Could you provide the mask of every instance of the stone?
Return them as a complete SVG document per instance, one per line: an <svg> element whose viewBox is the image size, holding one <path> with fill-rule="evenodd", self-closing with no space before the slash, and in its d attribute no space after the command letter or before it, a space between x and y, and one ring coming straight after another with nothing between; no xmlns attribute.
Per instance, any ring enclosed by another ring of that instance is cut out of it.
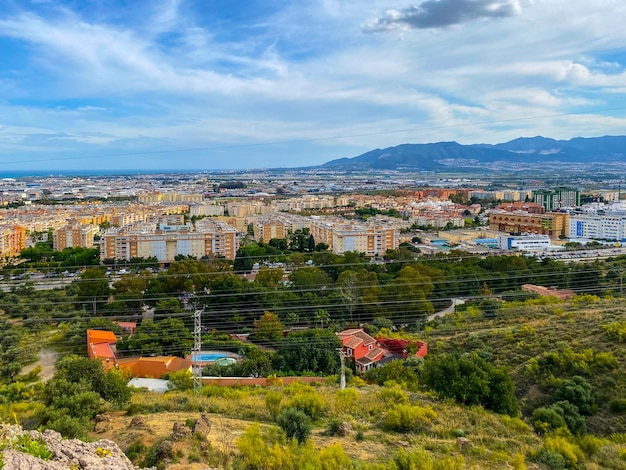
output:
<svg viewBox="0 0 626 470"><path fill-rule="evenodd" d="M457 440L457 450L461 453L466 453L471 447L471 441L468 439L464 437L458 437Z"/></svg>
<svg viewBox="0 0 626 470"><path fill-rule="evenodd" d="M5 447L2 453L5 470L19 469L42 470L67 470L73 467L83 470L135 470L139 468L132 464L116 443L112 441L103 439L95 442L86 443L76 439L63 439L58 432L51 430L46 430L41 433L37 431L24 431L18 426L10 426L0 425L0 443ZM52 455L47 461L11 448L11 441L21 435L26 435L35 440L42 440Z"/></svg>
<svg viewBox="0 0 626 470"><path fill-rule="evenodd" d="M157 457L158 461L171 461L174 455L174 443L169 440L163 440L157 448Z"/></svg>
<svg viewBox="0 0 626 470"><path fill-rule="evenodd" d="M205 436L209 434L211 430L211 423L210 419L207 414L203 413L200 418L196 420L194 425L193 432L195 434L199 433Z"/></svg>
<svg viewBox="0 0 626 470"><path fill-rule="evenodd" d="M171 435L171 439L175 441L181 440L187 437L191 436L192 431L189 427L176 421L173 425L173 431Z"/></svg>
<svg viewBox="0 0 626 470"><path fill-rule="evenodd" d="M141 416L134 416L131 420L128 426L130 428L139 429L143 429L148 427L146 422L144 418Z"/></svg>
<svg viewBox="0 0 626 470"><path fill-rule="evenodd" d="M350 423L346 422L343 422L338 426L337 431L337 436L341 437L345 437L351 434L353 430L353 429Z"/></svg>

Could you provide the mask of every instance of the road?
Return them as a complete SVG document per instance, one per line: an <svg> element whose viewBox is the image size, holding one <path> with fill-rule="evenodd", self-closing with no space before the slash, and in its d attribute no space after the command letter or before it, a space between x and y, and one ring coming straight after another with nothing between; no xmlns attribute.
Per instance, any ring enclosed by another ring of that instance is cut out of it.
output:
<svg viewBox="0 0 626 470"><path fill-rule="evenodd" d="M67 286L73 282L76 278L71 278L48 279L22 280L13 280L0 282L0 288L4 292L10 292L11 288L17 288L25 285L30 282L32 286L35 290L48 290Z"/></svg>
<svg viewBox="0 0 626 470"><path fill-rule="evenodd" d="M464 304L468 300L465 298L454 298L450 300L452 301L451 305L443 309L428 316L426 319L428 322L440 317L443 317L449 314L454 313L456 306Z"/></svg>

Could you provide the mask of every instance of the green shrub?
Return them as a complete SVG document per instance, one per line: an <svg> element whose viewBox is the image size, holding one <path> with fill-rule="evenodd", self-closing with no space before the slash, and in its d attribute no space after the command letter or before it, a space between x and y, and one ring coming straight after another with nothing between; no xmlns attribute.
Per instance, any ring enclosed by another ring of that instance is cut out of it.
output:
<svg viewBox="0 0 626 470"><path fill-rule="evenodd" d="M282 408L281 405L283 399L283 395L278 392L269 390L265 397L265 405L270 415L271 419L275 421Z"/></svg>
<svg viewBox="0 0 626 470"><path fill-rule="evenodd" d="M46 461L52 457L52 452L48 450L44 441L40 439L33 439L27 434L23 434L16 439L12 445L13 449L26 453Z"/></svg>
<svg viewBox="0 0 626 470"><path fill-rule="evenodd" d="M609 409L614 413L618 414L622 414L626 412L626 399L620 398L615 398L617 399L612 399L609 404Z"/></svg>
<svg viewBox="0 0 626 470"><path fill-rule="evenodd" d="M312 389L296 393L290 401L288 407L292 408L296 408L301 410L312 419L315 420L321 417L325 413L326 405L325 400L316 391Z"/></svg>
<svg viewBox="0 0 626 470"><path fill-rule="evenodd" d="M311 418L300 409L292 408L286 408L281 411L277 417L277 423L285 433L289 439L295 438L300 443L304 443L311 434L312 426Z"/></svg>
<svg viewBox="0 0 626 470"><path fill-rule="evenodd" d="M567 465L565 460L559 453L545 449L541 449L535 457L535 461L539 463L543 464L551 470L558 470L565 469Z"/></svg>
<svg viewBox="0 0 626 470"><path fill-rule="evenodd" d="M538 434L544 434L566 426L565 420L559 412L551 408L540 407L534 410L532 414L531 421L532 424Z"/></svg>
<svg viewBox="0 0 626 470"><path fill-rule="evenodd" d="M406 404L399 404L388 410L383 419L383 428L387 430L399 432L415 432L421 430L426 426L430 424L432 420L437 417L436 411L429 407L423 407Z"/></svg>

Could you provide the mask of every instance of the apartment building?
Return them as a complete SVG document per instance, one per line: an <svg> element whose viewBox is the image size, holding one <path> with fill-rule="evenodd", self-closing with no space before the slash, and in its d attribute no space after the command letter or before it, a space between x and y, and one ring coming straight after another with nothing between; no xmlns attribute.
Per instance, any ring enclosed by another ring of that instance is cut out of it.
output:
<svg viewBox="0 0 626 470"><path fill-rule="evenodd" d="M167 203L199 203L203 202L204 198L203 194L168 192L150 192L148 193L142 193L137 195L138 202L144 204Z"/></svg>
<svg viewBox="0 0 626 470"><path fill-rule="evenodd" d="M580 206L580 193L578 190L571 188L566 188L562 187L560 188L556 188L552 190L543 190L533 191L533 201L536 203L541 205L547 211L554 211L560 209L560 208Z"/></svg>
<svg viewBox="0 0 626 470"><path fill-rule="evenodd" d="M581 214L573 214L570 216L569 229L569 233L571 237L608 240L626 241L626 215L603 215Z"/></svg>
<svg viewBox="0 0 626 470"><path fill-rule="evenodd" d="M494 210L489 217L489 225L490 229L517 235L528 234L542 235L547 235L552 239L556 239L569 236L570 224L570 215L565 213L556 213L532 214L521 211L507 212L509 211Z"/></svg>
<svg viewBox="0 0 626 470"><path fill-rule="evenodd" d="M13 225L0 225L0 256L5 257L13 257L18 255L22 249L26 248L26 231L24 227Z"/></svg>
<svg viewBox="0 0 626 470"><path fill-rule="evenodd" d="M129 260L136 257L148 258L155 257L162 263L171 263L179 255L199 258L209 255L222 256L228 259L234 259L238 248L235 228L222 222L209 219L205 219L197 222L194 230L186 226L179 226L174 229L163 230L152 224L148 224L110 231L103 236L101 244L101 259L112 259Z"/></svg>
<svg viewBox="0 0 626 470"><path fill-rule="evenodd" d="M257 220L253 223L254 237L255 241L263 240L267 244L272 238L283 239L287 237L287 230L284 222L271 218L262 218Z"/></svg>
<svg viewBox="0 0 626 470"><path fill-rule="evenodd" d="M77 247L90 248L94 247L94 237L98 231L98 228L94 225L87 225L76 224L72 225L68 225L53 232L53 249L57 251L61 251L66 248L73 248Z"/></svg>
<svg viewBox="0 0 626 470"><path fill-rule="evenodd" d="M388 249L396 249L398 245L395 227L380 225L372 223L357 223L341 219L312 217L310 231L317 243L326 243L335 254L342 254L349 251L363 253L369 256L383 256Z"/></svg>
<svg viewBox="0 0 626 470"><path fill-rule="evenodd" d="M189 214L191 217L196 216L196 217L203 216L223 216L225 212L225 206L217 204L201 203L194 203L189 205Z"/></svg>

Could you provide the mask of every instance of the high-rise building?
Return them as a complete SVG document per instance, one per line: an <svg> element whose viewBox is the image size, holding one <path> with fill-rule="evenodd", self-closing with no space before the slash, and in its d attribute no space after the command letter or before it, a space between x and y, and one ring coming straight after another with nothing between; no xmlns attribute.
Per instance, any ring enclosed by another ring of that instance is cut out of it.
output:
<svg viewBox="0 0 626 470"><path fill-rule="evenodd" d="M549 235L551 239L556 239L569 236L569 227L570 215L565 213L555 213L535 214L519 211L510 212L497 210L490 213L489 222L490 229L517 235L528 234L540 234Z"/></svg>
<svg viewBox="0 0 626 470"><path fill-rule="evenodd" d="M533 198L534 202L541 205L548 212L557 210L561 208L580 206L580 193L577 189L561 187L550 190L543 190L533 191Z"/></svg>

